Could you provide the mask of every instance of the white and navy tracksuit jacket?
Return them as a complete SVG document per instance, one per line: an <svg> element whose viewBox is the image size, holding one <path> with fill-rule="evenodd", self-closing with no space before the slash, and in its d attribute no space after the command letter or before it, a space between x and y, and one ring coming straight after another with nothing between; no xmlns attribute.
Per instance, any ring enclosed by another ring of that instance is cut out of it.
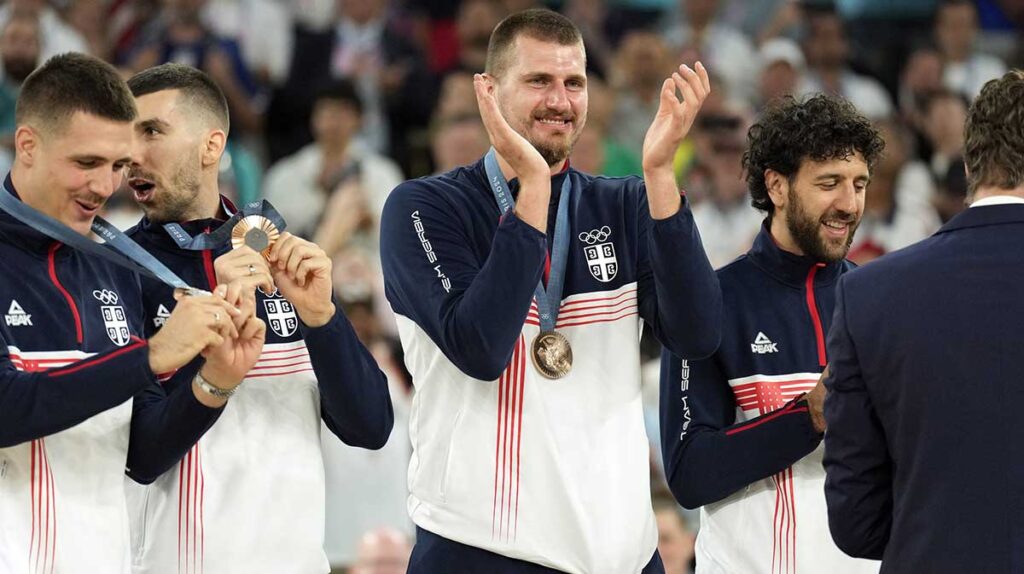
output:
<svg viewBox="0 0 1024 574"><path fill-rule="evenodd" d="M410 422L413 453L409 470L409 511L416 525L447 540L563 571L588 574L640 572L656 552L657 534L650 500L648 450L641 405L639 341L641 320L650 322L661 341L686 357L704 357L718 348L721 300L717 279L705 255L688 206L664 221L651 221L642 179L593 177L570 168L553 177L548 229L551 234L563 179L571 177L575 190L570 206L570 247L557 330L572 343L573 370L561 380L540 377L528 354L539 329L533 291L544 273L549 238L510 213L501 219L481 161L442 175L405 182L391 193L383 213L381 247L386 294L396 314L406 360L416 388ZM444 548L430 557L414 552L410 572L471 571L472 567L455 559L443 566ZM518 194L518 181L511 181L511 191Z"/></svg>
<svg viewBox="0 0 1024 574"><path fill-rule="evenodd" d="M393 425L393 413L386 379L340 309L325 327L307 328L286 299L257 292L257 315L267 323L267 338L260 358L232 398L219 421L177 466L146 488L127 483L133 530L133 568L136 573L321 573L330 570L323 548L325 481L320 443L321 417L328 428L349 445L375 449L385 445ZM228 243L214 250L192 251L180 249L163 227L144 220L128 234L191 285L212 290L216 285L213 260L231 247ZM142 282L147 334L157 331L175 304L170 287L145 278ZM182 224L191 235L216 230L224 221L202 220ZM195 373L199 361L185 369Z"/></svg>
<svg viewBox="0 0 1024 574"><path fill-rule="evenodd" d="M81 572L127 573L129 569L129 523L124 492L125 469L135 480L150 482L177 462L222 412L199 404L188 384L165 392L149 368L149 347L143 339L143 311L138 275L104 260L72 249L45 236L0 210L0 356L0 572L23 573ZM13 191L9 179L2 193Z"/></svg>
<svg viewBox="0 0 1024 574"><path fill-rule="evenodd" d="M721 346L710 359L684 361L668 351L663 352L660 405L665 472L673 493L686 508L702 507L696 562L700 573L757 574L829 573L836 574L877 572L879 563L848 558L835 546L829 534L824 497L824 473L821 462L820 435L814 430L802 395L814 387L827 362L825 342L835 303L834 289L839 276L854 267L846 260L825 265L780 249L763 226L750 252L718 271L725 311Z"/></svg>

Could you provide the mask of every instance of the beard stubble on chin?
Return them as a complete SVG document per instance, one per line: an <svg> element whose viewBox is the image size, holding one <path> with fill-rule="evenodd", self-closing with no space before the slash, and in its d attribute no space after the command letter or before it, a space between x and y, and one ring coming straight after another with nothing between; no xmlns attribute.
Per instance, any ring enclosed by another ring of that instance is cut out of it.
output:
<svg viewBox="0 0 1024 574"><path fill-rule="evenodd" d="M829 211L821 217L816 218L809 214L792 187L788 193L789 207L786 220L787 228L794 241L803 253L817 261L831 263L843 259L849 251L854 235L859 224L859 220L854 216L833 210ZM824 219L834 219L848 221L849 228L845 241L841 244L830 243L821 236L821 226Z"/></svg>

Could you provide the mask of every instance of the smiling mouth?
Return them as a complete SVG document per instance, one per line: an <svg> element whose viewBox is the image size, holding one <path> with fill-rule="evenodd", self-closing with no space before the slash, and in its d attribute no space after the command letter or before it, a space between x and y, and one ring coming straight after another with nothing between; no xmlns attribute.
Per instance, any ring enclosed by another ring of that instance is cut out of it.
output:
<svg viewBox="0 0 1024 574"><path fill-rule="evenodd" d="M846 235L850 228L852 222L844 221L823 221L822 225L826 230L829 233L833 235Z"/></svg>
<svg viewBox="0 0 1024 574"><path fill-rule="evenodd" d="M88 214L93 214L99 211L103 204L96 204L80 201L82 200L76 200L76 204L84 211Z"/></svg>
<svg viewBox="0 0 1024 574"><path fill-rule="evenodd" d="M539 124L557 127L566 127L571 126L573 122L571 119L549 118L540 118L536 120Z"/></svg>

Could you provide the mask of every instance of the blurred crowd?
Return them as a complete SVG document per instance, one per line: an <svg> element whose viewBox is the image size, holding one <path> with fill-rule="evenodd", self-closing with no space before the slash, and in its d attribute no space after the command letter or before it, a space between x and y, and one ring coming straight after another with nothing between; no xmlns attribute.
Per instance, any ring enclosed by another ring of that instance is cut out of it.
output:
<svg viewBox="0 0 1024 574"><path fill-rule="evenodd" d="M543 5L567 13L583 31L588 55L590 118L570 160L578 170L612 176L639 175L641 142L655 110L661 81L679 64L703 60L713 77L713 92L676 159L677 179L691 202L710 260L718 268L747 250L763 216L751 208L741 168L747 129L773 98L822 91L843 96L878 125L887 143L886 155L873 172L864 217L849 257L860 264L926 237L964 207L965 177L960 157L966 108L985 82L1024 62L1024 3L1017 0L758 0L351 0L5 0L0 9L0 167L6 171L11 161L15 104L21 82L49 56L66 51L88 52L112 62L127 75L161 62L183 62L205 70L225 90L231 113L231 142L221 166L221 189L239 203L267 197L286 218L290 231L315 241L334 257L338 295L348 315L389 376L396 405L396 427L388 447L374 452L349 449L325 432L328 484L328 553L334 564L360 574L404 571L413 531L405 512L405 475L410 451L405 412L413 386L404 367L380 276L377 225L386 195L403 179L443 172L477 160L489 146L475 103L471 74L483 70L490 31L507 13ZM690 571L695 524L657 485L655 499L663 558L670 574ZM109 203L107 217L124 228L141 217L125 192ZM650 393L650 436L657 445L657 393ZM663 483L658 457L652 454L652 482Z"/></svg>

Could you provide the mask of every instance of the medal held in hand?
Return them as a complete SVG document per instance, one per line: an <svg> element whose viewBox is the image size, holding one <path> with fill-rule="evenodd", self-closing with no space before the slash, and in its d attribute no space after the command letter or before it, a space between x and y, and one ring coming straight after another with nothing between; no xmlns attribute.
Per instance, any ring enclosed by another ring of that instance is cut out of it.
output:
<svg viewBox="0 0 1024 574"><path fill-rule="evenodd" d="M280 232L274 224L267 218L261 215L252 215L242 218L231 230L231 242L234 250L245 245L267 257L270 248L280 236Z"/></svg>
<svg viewBox="0 0 1024 574"><path fill-rule="evenodd" d="M540 374L549 379L558 379L568 374L572 367L573 358L571 346L564 336L556 331L541 332L533 341L531 354L534 365Z"/></svg>

